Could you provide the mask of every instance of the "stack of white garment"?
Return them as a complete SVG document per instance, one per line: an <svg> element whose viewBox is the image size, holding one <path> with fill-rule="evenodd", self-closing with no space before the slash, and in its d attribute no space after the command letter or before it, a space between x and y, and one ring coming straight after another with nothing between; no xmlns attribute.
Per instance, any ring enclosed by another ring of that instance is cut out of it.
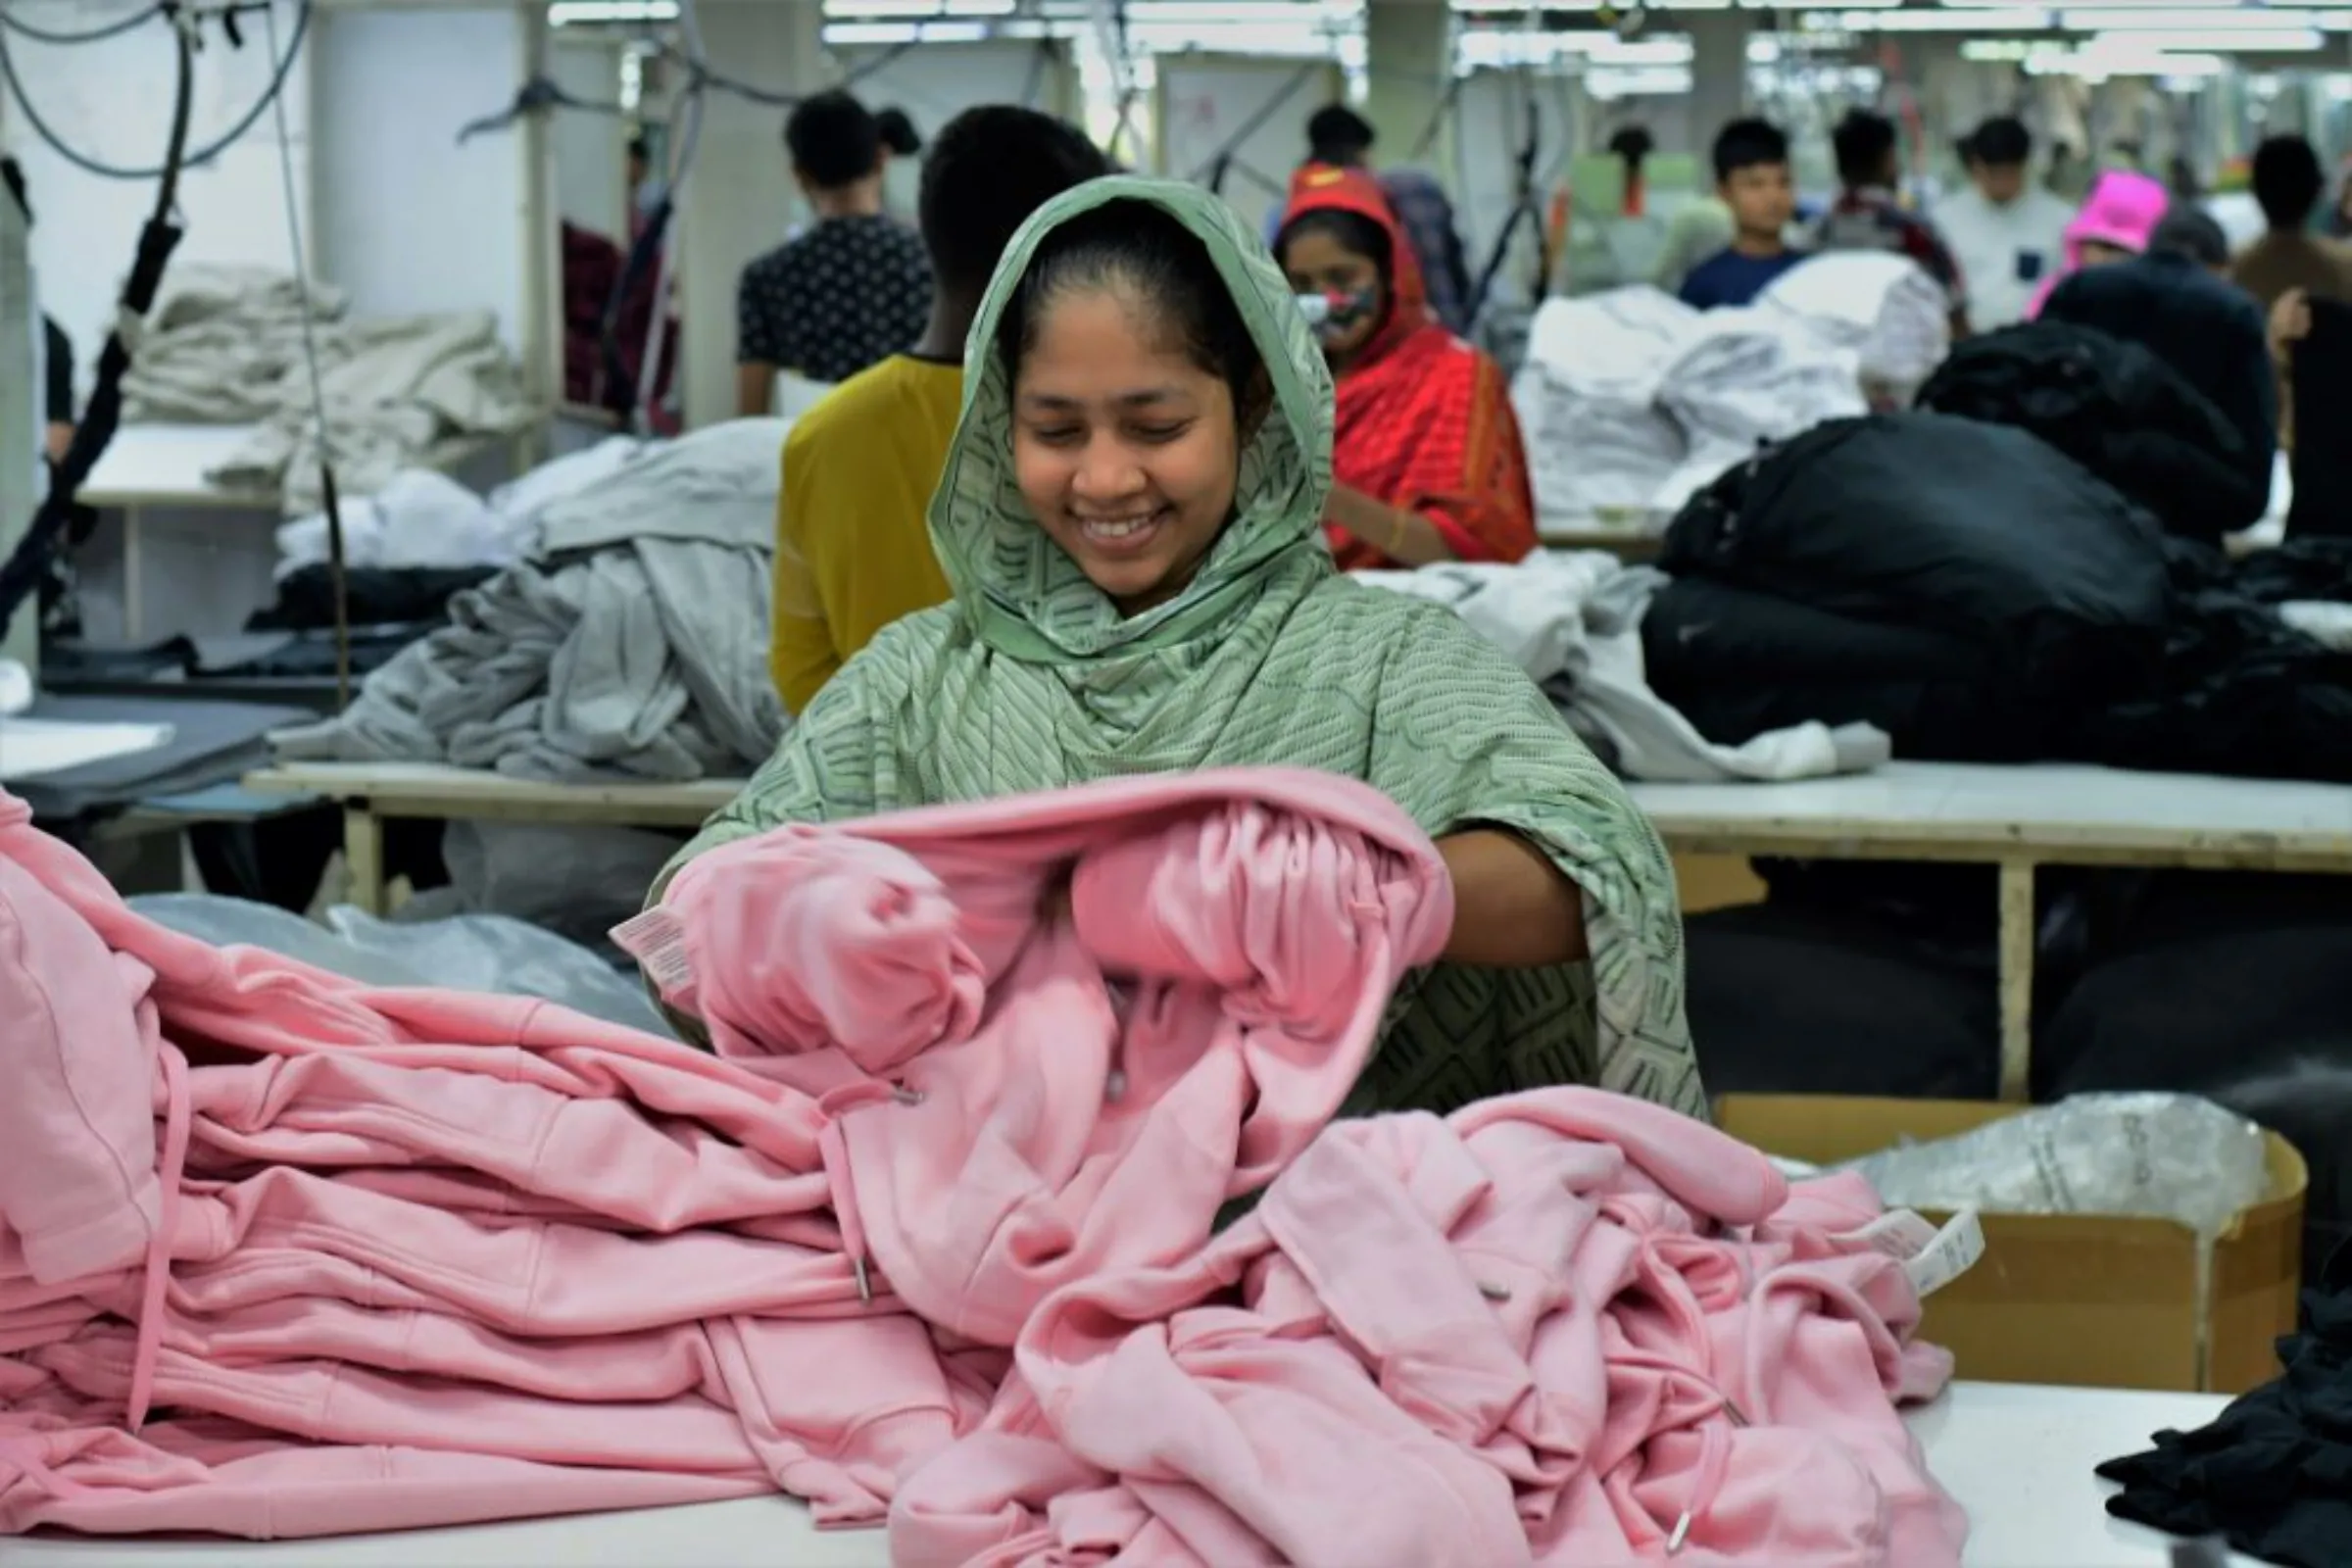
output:
<svg viewBox="0 0 2352 1568"><path fill-rule="evenodd" d="M1678 422L1687 442L1686 460L1660 485L1652 505L1669 517L1691 496L1765 446L1786 440L1829 420L1867 412L1855 354L1778 313L1754 309L1721 309L1704 313L1687 328L1661 377L1657 401Z"/></svg>
<svg viewBox="0 0 2352 1568"><path fill-rule="evenodd" d="M1696 314L1656 288L1626 287L1585 297L1547 300L1534 317L1522 367L1513 382L1512 399L1525 443L1540 528L1589 529L1598 521L1648 517L1662 481L1688 457L1688 441L1674 417L1656 404L1663 372Z"/></svg>
<svg viewBox="0 0 2352 1568"><path fill-rule="evenodd" d="M533 522L529 559L451 600L450 624L414 644L368 677L352 707L339 716L273 735L279 756L289 760L444 762L558 781L619 777L677 781L744 775L768 757L787 722L766 665L771 565L785 420L747 419L712 426L674 441L630 448L596 481L550 500L542 483L506 502Z"/></svg>
<svg viewBox="0 0 2352 1568"><path fill-rule="evenodd" d="M1906 408L1949 351L1949 306L1942 288L1910 258L1880 252L1835 252L1813 257L1779 276L1759 297L1758 306L1791 315L1821 335L1827 343L1855 354L1866 390L1880 407Z"/></svg>
<svg viewBox="0 0 2352 1568"><path fill-rule="evenodd" d="M1957 1568L1968 1522L1930 1475L1894 1405L1939 1390L1951 1358L1913 1337L1943 1239L1848 1173L1792 1188L1758 1152L1664 1107L1577 1087L1326 1127L1369 1055L1396 980L1437 956L1452 923L1451 886L1434 844L1385 796L1328 774L1255 770L1152 778L782 831L710 851L630 933L667 996L709 1024L716 1054L519 1000L364 987L248 948L213 949L139 919L87 863L0 798L0 1529L305 1536L789 1492L832 1526L882 1522L900 1568L1122 1561L1190 1568L1280 1563L1507 1568L1543 1563ZM1217 1231L1231 1199L1263 1191L1254 1212ZM1068 908L1050 913L1040 895L1065 866Z"/></svg>
<svg viewBox="0 0 2352 1568"><path fill-rule="evenodd" d="M1889 739L1873 725L1809 722L1760 734L1736 747L1711 743L1647 686L1640 626L1650 600L1668 579L1654 568L1627 565L1606 552L1545 552L1509 565L1452 563L1406 572L1358 572L1357 581L1447 605L1545 689L1570 723L1619 775L1637 781L1720 782L1788 780L1866 770L1889 760Z"/></svg>
<svg viewBox="0 0 2352 1568"><path fill-rule="evenodd" d="M612 476L636 455L642 443L630 437L612 436L593 447L553 460L483 497L436 469L405 468L373 495L346 500L342 508L345 559L349 567L406 570L511 566L525 559L536 543L541 514L555 503L583 492ZM282 579L305 567L328 563L328 518L319 512L279 526L276 537L280 557L275 575Z"/></svg>
<svg viewBox="0 0 2352 1568"><path fill-rule="evenodd" d="M288 516L315 511L322 499L320 451L308 350L316 346L329 450L341 488L357 495L379 491L404 467L434 465L470 441L515 434L539 416L489 311L380 319L353 318L338 291L255 269L199 266L174 269L141 337L124 386L126 417L144 421L259 425L251 441L207 478L228 489L281 493Z"/></svg>
<svg viewBox="0 0 2352 1568"><path fill-rule="evenodd" d="M1690 496L1765 444L1784 440L1826 420L1864 412L1854 356L1779 313L1750 310L1696 312L1653 287L1638 286L1546 302L1537 316L1525 363L1513 384L1513 401L1527 446L1540 529L1572 531L1631 521L1650 532L1661 528Z"/></svg>

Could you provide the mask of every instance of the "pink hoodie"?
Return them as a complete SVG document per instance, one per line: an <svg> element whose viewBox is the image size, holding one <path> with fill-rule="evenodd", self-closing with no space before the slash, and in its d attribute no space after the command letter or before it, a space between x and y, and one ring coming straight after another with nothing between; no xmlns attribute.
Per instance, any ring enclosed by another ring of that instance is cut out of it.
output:
<svg viewBox="0 0 2352 1568"><path fill-rule="evenodd" d="M2171 198L2163 184L2154 177L2132 172L2114 171L2100 174L2081 209L2066 230L2062 270L2044 280L2028 307L2027 319L2037 318L2050 294L2065 277L2081 270L2082 247L2088 243L2101 243L2136 254L2144 251L2153 232L2166 214Z"/></svg>
<svg viewBox="0 0 2352 1568"><path fill-rule="evenodd" d="M1138 1560L1177 1566L1349 1563L1377 1542L1380 1561L1446 1568L1598 1568L1654 1560L1838 1568L1936 1568L1960 1562L1966 1515L1930 1478L1892 1401L1934 1395L1950 1374L1949 1356L1910 1341L1919 1299L1901 1266L1860 1233L1881 1207L1859 1177L1836 1177L1790 1191L1764 1158L1702 1124L1592 1090L1562 1087L1471 1106L1445 1123L1421 1114L1336 1125L1284 1173L1252 1213L1181 1267L1105 1276L1056 1294L1022 1332L1016 1369L983 1428L910 1475L892 1507L892 1560L905 1568Z"/></svg>
<svg viewBox="0 0 2352 1568"><path fill-rule="evenodd" d="M1262 1184L1317 1132L1354 1081L1402 969L1435 956L1450 923L1450 893L1434 848L1397 808L1358 783L1293 771L1139 781L750 842L699 863L651 930L700 972L691 985L730 1052L761 1072L522 999L370 990L254 950L212 950L135 916L93 870L0 795L0 1528L195 1528L256 1534L365 1528L789 1489L833 1522L878 1519L898 1469L977 1422L1003 1365L967 1341L1008 1345L1037 1299L1071 1277L1188 1256L1229 1198ZM454 1442L510 1459L508 1488L452 1493L430 1452ZM385 1448L390 1483L347 1514L327 1501L353 1471L340 1446ZM1037 890L1051 858L1076 861L1069 918L1040 922ZM316 1493L283 1438L320 1444ZM198 1418L140 1428L153 1403ZM673 1477L612 1488L612 1469Z"/></svg>
<svg viewBox="0 0 2352 1568"><path fill-rule="evenodd" d="M150 924L0 794L0 1529L303 1536L790 1492L827 1524L878 1523L901 1493L892 1551L906 1564L1042 1562L1124 1541L1142 1562L1353 1561L1368 1524L1410 1562L1607 1562L1683 1534L1696 1561L1952 1562L1959 1529L1894 1419L1891 1399L1932 1392L1947 1364L1909 1340L1918 1305L1905 1278L1853 1234L1879 1207L1856 1180L1788 1191L1758 1155L1657 1107L1578 1089L1322 1130L1362 1065L1398 974L1439 950L1452 913L1441 859L1400 812L1360 785L1311 774L1252 771L1153 779L774 834L698 859L629 938L721 1044L719 1057L521 999L369 989L251 949L217 950ZM1273 1178L1257 1213L1210 1240L1221 1207ZM1054 864L1071 867L1066 914L1040 908Z"/></svg>

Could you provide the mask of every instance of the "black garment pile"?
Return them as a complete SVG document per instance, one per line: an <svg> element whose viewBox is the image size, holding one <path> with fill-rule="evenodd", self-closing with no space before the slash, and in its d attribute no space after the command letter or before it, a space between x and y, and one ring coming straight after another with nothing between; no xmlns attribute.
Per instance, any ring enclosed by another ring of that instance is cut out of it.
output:
<svg viewBox="0 0 2352 1568"><path fill-rule="evenodd" d="M1807 720L1874 723L1890 735L1897 758L2009 762L2068 756L2087 716L2160 692L2171 600L2159 531L2148 514L2031 432L1929 412L1829 421L1733 469L1692 499L1668 530L1659 564L1673 578L1644 616L1644 651L1651 687L1711 740L1742 742L1766 730Z"/></svg>
<svg viewBox="0 0 2352 1568"><path fill-rule="evenodd" d="M2293 351L2291 377L2294 428L2309 438L2296 440L2292 457L2293 501L2287 521L2288 538L2352 537L2352 451L2348 451L2340 433L2352 429L2352 304L2314 297L2310 301L2311 332Z"/></svg>
<svg viewBox="0 0 2352 1568"><path fill-rule="evenodd" d="M2313 538L2234 562L2215 547L2163 535L2150 513L2026 429L1920 412L1826 423L1728 472L1690 503L1669 529L1659 564L1675 578L1652 602L1642 629L1650 685L1710 740L1731 745L1801 720L1877 723L1903 760L1976 761L2072 760L2150 769L2352 782L2352 661L2286 625L2273 607L2288 599L2352 600L2352 543Z"/></svg>
<svg viewBox="0 0 2352 1568"><path fill-rule="evenodd" d="M2344 1568L2352 1563L2352 1248L2332 1256L2315 1289L2305 1292L2302 1332L2279 1341L2282 1376L2233 1400L2212 1424L2195 1432L2159 1431L2150 1451L2101 1464L2096 1473L2125 1487L2105 1504L2112 1515L2180 1536L2222 1535L2234 1549L2294 1568Z"/></svg>
<svg viewBox="0 0 2352 1568"><path fill-rule="evenodd" d="M2268 445L2256 448L2201 391L2150 350L2086 326L2041 319L1961 342L1918 393L1918 408L2031 431L2151 512L2169 533L2212 544L2260 520L2267 509L2274 457Z"/></svg>

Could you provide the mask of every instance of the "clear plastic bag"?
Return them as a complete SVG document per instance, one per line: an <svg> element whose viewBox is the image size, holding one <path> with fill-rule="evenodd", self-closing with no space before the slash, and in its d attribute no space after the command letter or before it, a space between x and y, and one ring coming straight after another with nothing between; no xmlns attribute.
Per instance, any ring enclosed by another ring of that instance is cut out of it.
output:
<svg viewBox="0 0 2352 1568"><path fill-rule="evenodd" d="M2163 1093L2083 1094L1995 1121L1953 1138L1900 1146L1852 1162L1889 1205L1943 1210L1972 1205L1986 1213L2133 1216L2173 1219L2212 1241L2238 1212L2261 1200L2268 1175L2260 1127L2199 1096Z"/></svg>
<svg viewBox="0 0 2352 1568"><path fill-rule="evenodd" d="M468 914L418 922L381 920L345 906L329 911L327 928L269 906L201 893L143 896L129 901L136 911L173 930L215 945L252 945L373 986L437 988L540 998L601 1019L666 1036L671 1033L645 994L634 972L615 969L583 946L500 914Z"/></svg>

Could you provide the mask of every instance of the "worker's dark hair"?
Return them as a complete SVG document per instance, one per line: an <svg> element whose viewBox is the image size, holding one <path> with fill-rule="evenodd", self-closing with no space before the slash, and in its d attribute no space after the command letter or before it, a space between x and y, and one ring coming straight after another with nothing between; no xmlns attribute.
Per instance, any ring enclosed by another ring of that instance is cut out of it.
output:
<svg viewBox="0 0 2352 1568"><path fill-rule="evenodd" d="M2314 146L2300 134L2273 136L2260 143L2252 159L2251 183L2255 198L2271 227L2280 229L2301 228L2325 192L2326 174Z"/></svg>
<svg viewBox="0 0 2352 1568"><path fill-rule="evenodd" d="M1780 128L1761 119L1740 119L1727 123L1716 137L1712 149L1712 160L1718 182L1726 180L1738 171L1760 166L1787 165L1790 159L1788 137Z"/></svg>
<svg viewBox="0 0 2352 1568"><path fill-rule="evenodd" d="M965 110L939 132L923 165L918 203L919 227L937 279L948 292L975 298L987 285L1013 234L1039 207L1063 191L1109 172L1107 160L1085 134L1069 122L1036 111L1009 105L987 105Z"/></svg>
<svg viewBox="0 0 2352 1568"><path fill-rule="evenodd" d="M643 135L634 135L627 141L626 152L628 157L643 162L650 162L650 144Z"/></svg>
<svg viewBox="0 0 2352 1568"><path fill-rule="evenodd" d="M1848 187L1872 184L1884 177L1886 162L1897 145L1897 130L1891 120L1871 110L1857 109L1849 111L1833 130L1832 139L1838 178Z"/></svg>
<svg viewBox="0 0 2352 1568"><path fill-rule="evenodd" d="M1333 208L1313 209L1287 222L1278 235L1272 252L1279 265L1287 265L1288 249L1298 237L1321 232L1347 250L1374 262L1383 285L1394 284L1394 244L1389 230L1372 219L1359 213Z"/></svg>
<svg viewBox="0 0 2352 1568"><path fill-rule="evenodd" d="M27 225L32 221L32 215L29 205L24 174L21 164L15 156L0 157L0 184L4 184L9 194L15 202Z"/></svg>
<svg viewBox="0 0 2352 1568"><path fill-rule="evenodd" d="M1164 210L1147 202L1129 199L1107 202L1057 226L1040 245L999 324L997 347L1009 381L1017 383L1022 360L1034 346L1046 314L1064 296L1107 289L1151 312L1173 344L1201 371L1221 378L1232 393L1237 420L1244 432L1252 432L1271 403L1271 387L1263 359L1228 287L1203 242Z"/></svg>
<svg viewBox="0 0 2352 1568"><path fill-rule="evenodd" d="M1987 119L1972 134L1965 145L1968 156L1975 162L1990 168L2021 168L2031 161L2033 146L2031 133L2022 122L2014 117L2002 116Z"/></svg>
<svg viewBox="0 0 2352 1568"><path fill-rule="evenodd" d="M1377 139L1374 127L1360 115L1344 105L1332 104L1317 110L1307 121L1306 131L1310 161L1343 166L1359 164Z"/></svg>
<svg viewBox="0 0 2352 1568"><path fill-rule="evenodd" d="M2230 258L2228 237L2216 219L2193 203L2175 201L2151 232L2145 251L2150 255L2166 254L2183 257L2207 268L2225 266Z"/></svg>
<svg viewBox="0 0 2352 1568"><path fill-rule="evenodd" d="M905 110L895 107L888 107L878 112L875 117L878 136L882 146L896 157L913 157L921 152L924 144L921 135Z"/></svg>
<svg viewBox="0 0 2352 1568"><path fill-rule="evenodd" d="M879 168L882 144L876 118L849 93L834 89L806 98L794 107L787 118L784 138L796 169L819 189L839 189L874 174Z"/></svg>

